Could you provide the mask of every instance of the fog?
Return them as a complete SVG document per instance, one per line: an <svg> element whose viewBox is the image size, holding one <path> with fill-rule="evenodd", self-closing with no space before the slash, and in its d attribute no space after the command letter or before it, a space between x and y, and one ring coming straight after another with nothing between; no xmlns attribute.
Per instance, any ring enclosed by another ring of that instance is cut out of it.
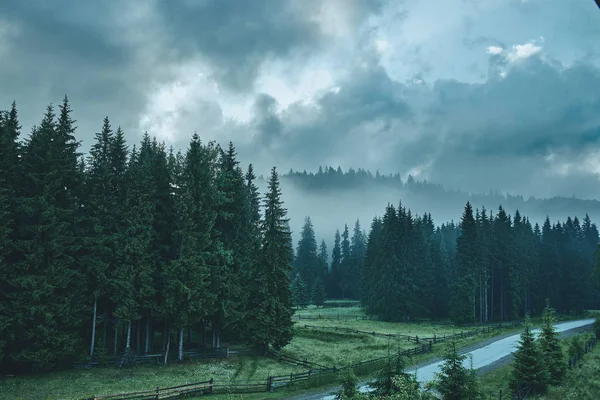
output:
<svg viewBox="0 0 600 400"><path fill-rule="evenodd" d="M324 191L314 191L303 188L292 182L290 177L284 174L281 178L281 188L284 205L287 209L295 249L306 216L310 216L318 243L325 239L330 256L336 229L342 230L347 223L351 237L356 219L360 220L361 228L368 233L373 217L382 216L388 203L396 206L401 202L403 206L411 210L413 216L431 213L436 226L453 221L459 224L466 201L470 201L475 208L485 207L489 216L491 210L495 215L500 205L512 216L518 209L522 216L529 218L532 224L539 223L541 226L548 215L552 223L563 222L569 217L578 217L581 221L587 212L594 223L600 222L600 202L595 200L583 200L574 198L532 199L527 200L516 194L507 197L497 193L474 194L458 191L442 192L439 186L431 184L431 190L427 190L428 186L415 188L407 185L400 187L387 187L381 184L368 184L352 189L331 189ZM262 194L266 189L266 181L259 179L258 184Z"/></svg>

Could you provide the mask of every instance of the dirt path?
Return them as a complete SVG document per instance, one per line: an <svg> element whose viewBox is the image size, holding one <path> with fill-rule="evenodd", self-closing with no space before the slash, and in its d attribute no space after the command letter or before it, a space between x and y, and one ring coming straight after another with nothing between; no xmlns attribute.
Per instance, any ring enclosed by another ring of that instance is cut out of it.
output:
<svg viewBox="0 0 600 400"><path fill-rule="evenodd" d="M281 397L281 399L298 400L320 400L324 397L332 394L340 389L340 385L332 385L328 387L321 388L313 393L307 393L290 397ZM515 335L515 332L510 332L490 338L472 345L464 347L460 351L462 354L471 352L484 347L499 340ZM477 370L478 374L484 374L509 363L512 359L513 355L511 354L503 358L485 366ZM562 339L593 329L591 324L564 331L559 333L559 337ZM442 360L439 356L436 358L430 359L417 365L417 369L434 364ZM359 382L361 386L365 385L369 382L367 380Z"/></svg>

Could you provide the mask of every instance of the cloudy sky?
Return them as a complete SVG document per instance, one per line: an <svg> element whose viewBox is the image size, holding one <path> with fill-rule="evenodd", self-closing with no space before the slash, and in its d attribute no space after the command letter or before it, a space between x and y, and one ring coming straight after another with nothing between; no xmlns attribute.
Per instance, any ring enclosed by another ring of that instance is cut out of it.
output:
<svg viewBox="0 0 600 400"><path fill-rule="evenodd" d="M244 164L253 161L263 173L273 164L286 172L289 168L313 170L327 164L401 173L472 191L502 190L540 196L561 195L600 199L600 9L590 0L102 0L23 0L0 3L0 106L6 108L17 100L25 133L38 122L46 104L59 101L65 93L69 94L85 151L105 115L125 129L131 142L137 141L145 130L177 148L184 148L195 129L206 140L235 143Z"/></svg>

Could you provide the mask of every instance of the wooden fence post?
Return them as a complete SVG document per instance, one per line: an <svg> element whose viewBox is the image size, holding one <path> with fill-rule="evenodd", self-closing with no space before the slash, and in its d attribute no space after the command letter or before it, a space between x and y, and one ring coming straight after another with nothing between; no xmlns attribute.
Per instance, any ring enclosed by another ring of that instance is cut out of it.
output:
<svg viewBox="0 0 600 400"><path fill-rule="evenodd" d="M213 392L213 388L214 378L211 378L209 381L209 392L211 393Z"/></svg>
<svg viewBox="0 0 600 400"><path fill-rule="evenodd" d="M500 390L499 393L499 400L502 400L502 390Z"/></svg>
<svg viewBox="0 0 600 400"><path fill-rule="evenodd" d="M160 389L157 385L156 390L156 396L155 396L157 400L159 399L159 395Z"/></svg>
<svg viewBox="0 0 600 400"><path fill-rule="evenodd" d="M267 392L271 392L272 388L272 376L268 376L267 381Z"/></svg>

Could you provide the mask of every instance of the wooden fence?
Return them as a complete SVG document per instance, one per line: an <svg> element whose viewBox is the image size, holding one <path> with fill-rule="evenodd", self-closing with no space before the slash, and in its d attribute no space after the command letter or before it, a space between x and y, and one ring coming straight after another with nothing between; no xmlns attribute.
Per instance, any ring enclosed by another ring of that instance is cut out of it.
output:
<svg viewBox="0 0 600 400"><path fill-rule="evenodd" d="M360 374L380 369L389 358L388 356L383 356L378 358L362 361L340 368L334 367L317 369L316 368L303 372L294 374L275 376L270 376L267 380L267 387L271 391L284 386L291 385L312 380L324 380L323 377L332 380L336 373L342 370L348 369L352 369L355 373ZM429 342L416 347L399 352L394 354L402 356L409 356L428 353L432 351L433 342Z"/></svg>
<svg viewBox="0 0 600 400"><path fill-rule="evenodd" d="M257 351L253 349L239 349L233 350L228 347L220 349L191 349L183 352L183 360L219 358L227 358L231 357L256 355ZM84 369L93 367L98 365L105 364L119 365L124 357L124 353L103 357L96 357L91 361L76 364L75 367L79 369ZM134 354L132 357L135 364L163 364L165 353L155 353L153 354ZM168 360L178 360L178 352L169 352Z"/></svg>
<svg viewBox="0 0 600 400"><path fill-rule="evenodd" d="M414 342L418 344L421 342L427 342L438 343L450 340L460 339L480 334L488 333L501 328L501 327L516 326L517 322L513 324L495 325L487 326L477 329L470 330L448 335L434 335L430 337L423 337L389 333L382 333L374 331L366 331L342 327L324 327L320 326L304 325L304 328L308 329L355 334L360 334L383 337L400 339Z"/></svg>
<svg viewBox="0 0 600 400"><path fill-rule="evenodd" d="M206 381L177 386L162 388L158 387L153 390L142 391L127 393L89 397L81 400L149 400L182 398L192 395L197 396L211 394L236 394L270 392L288 386L302 383L317 384L324 382L329 383L335 379L338 372L345 369L352 369L357 373L371 372L382 367L389 356L386 356L360 362L340 368L334 367L323 367L305 360L299 360L276 353L271 351L272 356L282 357L282 361L289 362L300 362L296 365L310 365L314 367L304 372L286 375L270 376L265 380L261 381L229 382L223 382L212 379ZM427 353L432 351L432 342L397 353L398 355L407 356Z"/></svg>
<svg viewBox="0 0 600 400"><path fill-rule="evenodd" d="M596 346L597 342L597 338L593 337L589 341L585 343L583 349L583 353L578 355L578 354L575 355L568 360L568 366L570 369L576 366L578 362L582 360L583 356L589 352Z"/></svg>
<svg viewBox="0 0 600 400"><path fill-rule="evenodd" d="M377 316L361 315L357 315L333 314L329 314L325 313L327 314L307 315L295 314L292 316L292 320L378 320Z"/></svg>
<svg viewBox="0 0 600 400"><path fill-rule="evenodd" d="M266 355L277 360L277 361L293 365L306 367L312 369L327 369L330 367L313 362L303 359L304 360L299 359L286 355L274 350L269 350Z"/></svg>

